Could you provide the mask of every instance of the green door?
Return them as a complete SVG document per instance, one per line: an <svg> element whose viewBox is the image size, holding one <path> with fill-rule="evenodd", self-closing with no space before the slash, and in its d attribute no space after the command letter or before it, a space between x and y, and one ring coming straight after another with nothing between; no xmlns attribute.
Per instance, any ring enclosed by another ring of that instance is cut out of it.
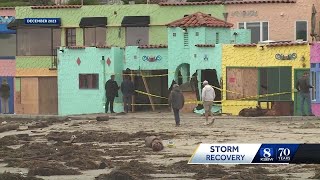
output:
<svg viewBox="0 0 320 180"><path fill-rule="evenodd" d="M301 104L300 102L301 100L298 92L295 92L294 95L294 115L297 116L301 116L302 114L300 108L300 104ZM305 72L308 72L309 74L309 69L305 70L307 69L295 69L294 74L294 88L296 88L296 84L298 79L302 77ZM306 102L304 106L305 110L306 113L307 107L308 109Z"/></svg>

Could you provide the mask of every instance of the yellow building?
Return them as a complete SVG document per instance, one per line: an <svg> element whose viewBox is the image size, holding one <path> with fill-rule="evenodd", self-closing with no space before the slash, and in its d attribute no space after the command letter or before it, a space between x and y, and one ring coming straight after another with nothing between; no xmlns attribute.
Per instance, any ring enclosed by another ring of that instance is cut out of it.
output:
<svg viewBox="0 0 320 180"><path fill-rule="evenodd" d="M242 108L255 107L259 104L264 108L268 107L269 109L276 101L279 106L279 111L283 110L283 115L297 115L301 112L297 111L300 105L299 98L294 91L296 81L305 71L309 71L310 65L310 48L308 43L274 43L270 44L257 44L223 45L222 70L223 84L222 113L231 113L234 115L238 115Z"/></svg>

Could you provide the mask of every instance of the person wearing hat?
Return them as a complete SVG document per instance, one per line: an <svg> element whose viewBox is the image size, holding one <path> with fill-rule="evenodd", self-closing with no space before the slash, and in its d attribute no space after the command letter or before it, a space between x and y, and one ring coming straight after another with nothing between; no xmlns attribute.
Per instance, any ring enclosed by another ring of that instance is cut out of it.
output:
<svg viewBox="0 0 320 180"><path fill-rule="evenodd" d="M9 102L10 92L10 88L8 84L6 79L3 79L2 82L0 89L1 101L1 113L7 114L8 112L9 114Z"/></svg>
<svg viewBox="0 0 320 180"><path fill-rule="evenodd" d="M207 83L209 82L205 80L203 83L204 88L202 90L202 97L203 105L205 112L205 118L206 120L205 125L213 124L214 122L214 118L211 110L212 108L213 102L215 98L215 92L212 86ZM210 123L208 123L208 119L209 113L212 118L212 122Z"/></svg>
<svg viewBox="0 0 320 180"><path fill-rule="evenodd" d="M170 107L171 105L172 111L173 109L176 125L176 127L180 126L180 118L179 113L180 109L182 109L184 105L184 98L183 94L180 89L178 84L174 84L173 87L173 88L169 96L169 100L168 101Z"/></svg>

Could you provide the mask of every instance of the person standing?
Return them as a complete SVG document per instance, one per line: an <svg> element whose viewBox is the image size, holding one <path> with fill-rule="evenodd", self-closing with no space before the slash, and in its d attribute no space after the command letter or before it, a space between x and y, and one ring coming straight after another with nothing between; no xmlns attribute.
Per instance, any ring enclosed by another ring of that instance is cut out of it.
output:
<svg viewBox="0 0 320 180"><path fill-rule="evenodd" d="M179 87L179 85L175 84L174 83L171 93L170 92L168 103L169 101L169 106L171 106L172 110L173 110L176 124L176 127L180 126L180 118L179 113L180 109L182 109L184 105L184 97Z"/></svg>
<svg viewBox="0 0 320 180"><path fill-rule="evenodd" d="M133 95L135 91L133 82L129 80L129 76L125 76L124 79L124 80L121 84L121 91L123 95L124 110L127 114L129 110L130 111L131 111L132 95Z"/></svg>
<svg viewBox="0 0 320 180"><path fill-rule="evenodd" d="M120 87L119 87L117 83L114 79L115 79L115 75L111 75L110 79L106 82L105 86L106 94L106 100L105 109L105 113L108 113L109 103L110 105L110 111L111 113L115 113L113 108L114 102L115 97L118 97L118 91Z"/></svg>
<svg viewBox="0 0 320 180"><path fill-rule="evenodd" d="M3 79L0 89L1 99L1 112L5 114L8 114L9 112L9 104L10 90L10 86L8 84L6 79Z"/></svg>
<svg viewBox="0 0 320 180"><path fill-rule="evenodd" d="M314 116L311 109L311 102L310 93L309 89L314 87L310 85L309 78L308 79L309 73L305 72L301 78L298 81L296 85L296 89L297 89L300 95L301 99L300 98L301 103L300 105L302 116L306 116L304 108L304 104L306 100L306 102L308 107L308 112L310 116Z"/></svg>
<svg viewBox="0 0 320 180"><path fill-rule="evenodd" d="M203 105L205 112L205 118L206 120L205 125L213 124L214 122L214 118L212 112L212 108L213 102L215 98L215 92L212 86L207 83L209 82L205 80L203 83L204 88L202 90L202 97ZM209 113L212 118L212 122L210 123L208 123L208 119Z"/></svg>

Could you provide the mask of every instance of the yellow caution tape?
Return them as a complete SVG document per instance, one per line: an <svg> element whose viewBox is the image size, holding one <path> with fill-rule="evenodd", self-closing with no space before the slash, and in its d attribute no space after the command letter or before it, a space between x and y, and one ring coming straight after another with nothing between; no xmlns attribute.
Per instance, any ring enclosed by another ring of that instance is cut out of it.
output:
<svg viewBox="0 0 320 180"><path fill-rule="evenodd" d="M135 90L135 92L146 95L155 97L164 99L168 99L168 98L156 95L155 95L141 91L137 90Z"/></svg>

